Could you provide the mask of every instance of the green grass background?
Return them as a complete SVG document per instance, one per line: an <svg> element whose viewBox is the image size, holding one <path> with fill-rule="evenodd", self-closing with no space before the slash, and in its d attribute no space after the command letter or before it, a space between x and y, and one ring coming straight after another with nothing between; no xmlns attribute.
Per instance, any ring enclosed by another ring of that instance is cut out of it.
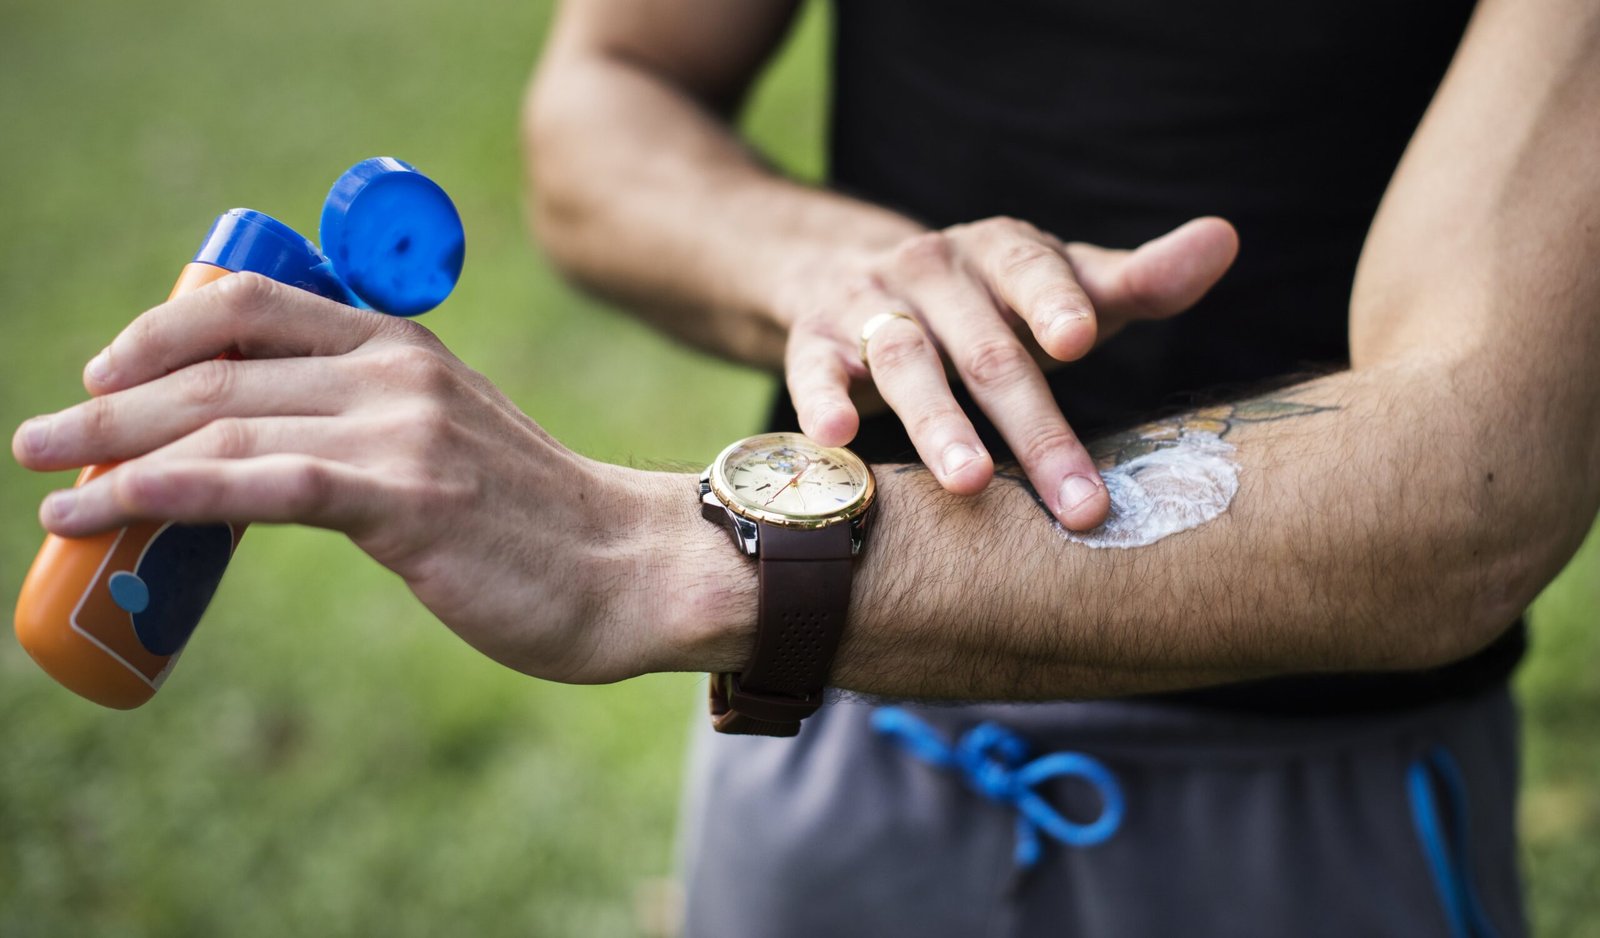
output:
<svg viewBox="0 0 1600 938"><path fill-rule="evenodd" d="M150 706L127 714L101 710L52 685L10 639L0 643L0 935L635 935L635 887L668 871L684 736L700 702L694 676L660 676L602 688L568 688L524 678L488 663L435 624L400 584L337 536L299 529L252 528L207 620L170 683ZM524 231L516 124L520 93L547 26L547 2L202 4L196 0L3 0L0 32L0 427L78 400L80 366L139 310L160 300L216 212L236 204L262 209L312 233L325 188L342 168L370 154L402 155L436 176L457 199L470 235L466 273L455 298L423 320L554 434L576 450L611 461L706 460L726 441L756 428L770 385L765 378L685 351L562 285ZM1600 750L1596 732L1600 548L1593 542L1535 607L1535 652L1518 679L1527 718L1525 853L1536 919L1548 935L1600 935ZM814 4L745 118L749 131L782 166L811 178L820 171L826 14ZM13 598L40 539L34 511L42 494L69 479L35 477L0 459L0 595Z"/></svg>

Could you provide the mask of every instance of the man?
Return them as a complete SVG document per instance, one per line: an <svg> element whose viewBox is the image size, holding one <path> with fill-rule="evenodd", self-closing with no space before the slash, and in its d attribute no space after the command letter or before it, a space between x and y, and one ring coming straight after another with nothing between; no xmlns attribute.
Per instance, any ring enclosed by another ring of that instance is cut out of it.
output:
<svg viewBox="0 0 1600 938"><path fill-rule="evenodd" d="M796 742L706 737L697 751L687 840L691 934L906 933L1168 934L1429 933L1452 919L1434 898L1408 814L1406 775L1427 737L1473 736L1483 758L1469 773L1486 916L1503 931L1520 929L1510 823L1516 755L1502 688L1522 649L1520 577L1478 543L1512 502L1569 517L1559 554L1574 547L1594 512L1593 439L1579 427L1596 387L1574 357L1559 405L1509 372L1500 351L1547 327L1593 353L1597 308L1554 324L1508 285L1584 255L1570 240L1600 209L1588 195L1567 224L1520 200L1534 170L1569 179L1585 171L1542 134L1511 142L1490 128L1539 124L1529 65L1593 10L1486 8L1399 175L1389 180L1460 41L1473 4L969 4L858 0L836 4L830 192L784 181L744 148L726 123L793 15L794 2L565 3L530 99L528 137L537 217L546 245L569 273L687 340L734 359L785 371L787 390L771 421L884 462L916 456L945 490L1020 504L1019 485L1069 531L1087 531L1107 518L1108 494L1077 434L1099 437L1180 405L1218 401L1314 366L1356 369L1272 395L1267 403L1183 417L1097 453L1112 485L1153 478L1148 449L1197 437L1241 446L1240 494L1212 529L1143 548L1150 556L1083 555L1061 568L1055 547L1013 529L1045 522L922 497L893 508L966 533L962 545L910 569L882 555L920 546L886 531L872 547L899 630L874 639L854 625L835 674L840 683L911 695L1014 699L1221 686L1118 705L989 706L924 712L947 741L986 718L1021 730L1042 750L1066 745L1120 760L1139 795L1118 840L1050 860L1009 899L1008 818L959 786L918 777L858 700L827 708ZM1525 445L1552 461L1551 489L1495 465L1508 451L1483 426L1554 408L1565 416ZM1008 628L1028 634L1028 653L1008 658L982 638ZM966 635L930 662L907 647L949 631ZM1240 682L1276 673L1387 672ZM1597 65L1572 60L1592 96ZM994 455L1011 452L1021 466L996 473ZM1214 777L1244 759L1248 781ZM1513 522L1501 534L1526 546L1527 529ZM1198 643L1220 657L1193 658L1178 649ZM907 616L911 591L935 593Z"/></svg>
<svg viewBox="0 0 1600 938"><path fill-rule="evenodd" d="M545 237L567 268L708 346L767 365L783 361L803 429L877 459L912 447L928 466L879 464L872 532L857 564L832 684L878 697L1018 701L1141 695L1126 701L877 710L865 699L840 700L807 717L797 739L721 736L704 741L690 863L690 934L1520 934L1513 855L1514 723L1503 685L1521 640L1506 628L1570 556L1600 504L1599 379L1587 361L1600 345L1600 180L1587 166L1600 135L1600 10L1560 0L1486 0L1415 135L1411 130L1466 13L1339 6L1309 25L1266 8L1221 30L1222 13L1017 10L981 22L950 8L841 4L835 179L942 224L782 181L759 167L720 121L783 30L786 3L598 3L566 9L534 99L532 126ZM49 496L40 513L50 531L79 536L140 518L291 522L343 529L465 639L503 663L544 678L594 683L661 669L749 673L770 605L816 598L758 588L756 571L701 514L693 477L602 466L568 453L418 325L347 308L240 274L146 312L85 368L92 401L23 425L12 446L36 470L127 460L93 484ZM1359 248L1347 368L1254 399L1209 393L1338 356L1343 291ZM1075 359L1116 328L1193 305L1234 257L1233 227L1198 215L1224 212L1244 235L1238 268L1190 315L1128 331L1063 370L1039 358ZM1206 404L1102 443L1097 467L1074 436L1146 417L1175 396L1207 393ZM860 419L869 402L868 382L891 412ZM1035 775L1090 783L1034 790ZM960 785L965 770L992 805Z"/></svg>

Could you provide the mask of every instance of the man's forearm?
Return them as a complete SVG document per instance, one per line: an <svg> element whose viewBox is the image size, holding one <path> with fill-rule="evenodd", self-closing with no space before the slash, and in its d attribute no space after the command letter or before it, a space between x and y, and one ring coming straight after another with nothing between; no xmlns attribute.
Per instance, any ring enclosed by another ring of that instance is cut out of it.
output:
<svg viewBox="0 0 1600 938"><path fill-rule="evenodd" d="M1460 658L1494 639L1570 556L1596 507L1595 466L1564 465L1547 450L1560 406L1532 405L1515 421L1483 421L1492 382L1475 380L1471 361L1447 365L1341 373L1259 400L1181 415L1096 446L1107 473L1191 435L1220 439L1237 471L1238 492L1215 518L1143 546L1099 548L1068 540L1020 477L1004 475L978 498L949 496L919 467L879 466L880 504L855 583L850 622L833 674L836 685L863 692L941 698L1048 698L1113 695L1196 686L1282 673L1429 667ZM702 633L694 668L738 670L747 655L754 616L753 567L736 555L721 532L695 517L691 532L704 588L693 600ZM1158 475L1147 486L1181 485L1183 479Z"/></svg>
<svg viewBox="0 0 1600 938"><path fill-rule="evenodd" d="M805 280L804 269L852 251L881 250L922 230L921 226L888 210L783 178L737 139L723 118L685 92L682 81L669 81L641 62L587 47L577 39L556 36L529 102L525 135L533 181L531 208L544 244L565 271L589 287L628 304L681 338L739 360L776 368L781 365L787 324L783 321L788 291Z"/></svg>
<svg viewBox="0 0 1600 938"><path fill-rule="evenodd" d="M877 531L863 562L834 679L843 687L893 694L1020 698L1125 693L1287 672L1429 666L1460 658L1493 639L1559 570L1587 532L1600 502L1600 386L1592 363L1600 344L1600 183L1590 167L1600 131L1600 12L1570 0L1482 3L1460 51L1389 190L1364 250L1352 303L1352 370L1293 388L1278 419L1246 420L1233 413L1196 413L1229 448L1238 479L1226 510L1179 533L1128 549L1097 549L1066 540L1023 489L1004 480L970 501L944 495L918 472L883 471ZM735 588L725 610L702 610L731 637L754 619ZM741 650L725 639L711 667L738 669Z"/></svg>

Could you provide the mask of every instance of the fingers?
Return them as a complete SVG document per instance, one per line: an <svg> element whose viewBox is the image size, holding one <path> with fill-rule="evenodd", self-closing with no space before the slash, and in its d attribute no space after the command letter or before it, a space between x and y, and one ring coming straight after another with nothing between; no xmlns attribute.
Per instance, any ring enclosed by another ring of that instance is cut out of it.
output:
<svg viewBox="0 0 1600 938"><path fill-rule="evenodd" d="M327 358L259 361L208 360L130 388L97 397L56 414L32 419L18 429L13 441L14 456L25 468L48 471L135 458L187 435L223 417L234 418L274 415L324 415L338 413L349 405L362 386L342 370L355 366Z"/></svg>
<svg viewBox="0 0 1600 938"><path fill-rule="evenodd" d="M927 271L899 286L916 302L952 360L970 393L1017 455L1034 489L1062 524L1073 530L1086 530L1103 522L1109 510L1109 497L1089 455L1065 419L1042 372L1020 340L1002 321L986 288L967 272L951 264L941 271ZM878 363L874 358L874 377L878 376Z"/></svg>
<svg viewBox="0 0 1600 938"><path fill-rule="evenodd" d="M1237 256L1239 244L1237 233L1227 221L1212 216L1191 221L1131 251L1108 249L1082 243L1062 245L1079 281L1102 313L1123 320L1161 318L1177 314L1195 304L1223 276Z"/></svg>
<svg viewBox="0 0 1600 938"><path fill-rule="evenodd" d="M868 345L868 359L879 391L904 424L921 460L947 490L959 494L974 494L985 487L993 474L993 461L982 445L973 426L954 400L939 355L922 329L912 321L898 318L877 330Z"/></svg>
<svg viewBox="0 0 1600 938"><path fill-rule="evenodd" d="M128 463L79 488L55 492L41 505L40 520L50 532L69 537L87 536L142 520L167 520L181 522L294 523L334 529L358 535L383 519L385 507L381 491L361 469L305 455L278 454L242 460L198 459Z"/></svg>
<svg viewBox="0 0 1600 938"><path fill-rule="evenodd" d="M1053 240L1029 224L1011 219L993 219L971 226L975 262L989 290L1027 324L1041 348L1058 361L1073 361L1092 350L1097 337L1096 304L1078 281L1072 266Z"/></svg>
<svg viewBox="0 0 1600 938"><path fill-rule="evenodd" d="M230 418L213 421L184 437L151 452L141 460L153 463L202 459L243 459L278 454L306 455L353 464L369 463L381 450L384 440L393 441L398 431L387 428L372 428L331 417L280 417Z"/></svg>
<svg viewBox="0 0 1600 938"><path fill-rule="evenodd" d="M1008 218L994 218L951 230L969 247L988 290L1026 322L1042 350L1058 360L1071 362L1087 354L1098 340L1108 337L1128 321L1169 317L1189 308L1216 284L1237 257L1238 237L1232 226L1222 218L1206 217L1191 221L1133 251L1108 249L1083 243L1066 244L1028 223Z"/></svg>
<svg viewBox="0 0 1600 938"><path fill-rule="evenodd" d="M357 310L254 274L239 273L174 299L142 314L85 367L84 385L92 394L103 394L137 385L183 367L234 351L248 358L339 355L354 349L385 329L423 328L368 311Z"/></svg>
<svg viewBox="0 0 1600 938"><path fill-rule="evenodd" d="M993 475L993 463L971 423L954 400L939 353L920 325L913 319L894 318L876 328L866 345L867 360L875 387L906 428L921 460L947 490L960 494L974 494L983 489ZM905 308L904 302L880 290L858 291L844 320L858 329L875 315Z"/></svg>
<svg viewBox="0 0 1600 938"><path fill-rule="evenodd" d="M843 342L828 335L817 325L797 323L792 330L785 354L786 383L795 406L802 432L824 446L844 446L853 439L859 427L859 415L849 396L850 373L845 363Z"/></svg>

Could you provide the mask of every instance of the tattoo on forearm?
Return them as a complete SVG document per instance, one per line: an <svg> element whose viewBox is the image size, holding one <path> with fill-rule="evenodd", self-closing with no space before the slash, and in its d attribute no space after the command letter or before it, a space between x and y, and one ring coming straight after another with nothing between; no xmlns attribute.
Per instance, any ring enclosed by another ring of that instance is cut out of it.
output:
<svg viewBox="0 0 1600 938"><path fill-rule="evenodd" d="M1145 425L1096 442L1091 448L1110 495L1111 509L1107 521L1097 529L1080 534L1062 529L1062 535L1071 541L1095 548L1131 548L1144 546L1211 521L1227 510L1238 490L1238 465L1234 457L1235 447L1225 438L1240 424L1271 422L1317 413L1331 408L1268 397L1211 407Z"/></svg>
<svg viewBox="0 0 1600 938"><path fill-rule="evenodd" d="M1142 425L1092 442L1088 447L1102 473L1160 450L1177 446L1186 435L1209 434L1221 439L1239 425L1270 422L1309 415L1336 409L1332 407L1315 405L1267 397L1209 407Z"/></svg>
<svg viewBox="0 0 1600 938"><path fill-rule="evenodd" d="M1265 396L1237 403L1213 406L1150 423L1092 442L1089 447L1108 489L1112 506L1107 522L1092 531L1079 533L1058 527L1065 539L1095 548L1129 548L1145 546L1215 519L1227 509L1238 489L1238 468L1228 434L1238 426L1296 418L1337 409ZM1010 464L997 467L996 478L1025 490L1054 525L1054 515L1017 465Z"/></svg>

